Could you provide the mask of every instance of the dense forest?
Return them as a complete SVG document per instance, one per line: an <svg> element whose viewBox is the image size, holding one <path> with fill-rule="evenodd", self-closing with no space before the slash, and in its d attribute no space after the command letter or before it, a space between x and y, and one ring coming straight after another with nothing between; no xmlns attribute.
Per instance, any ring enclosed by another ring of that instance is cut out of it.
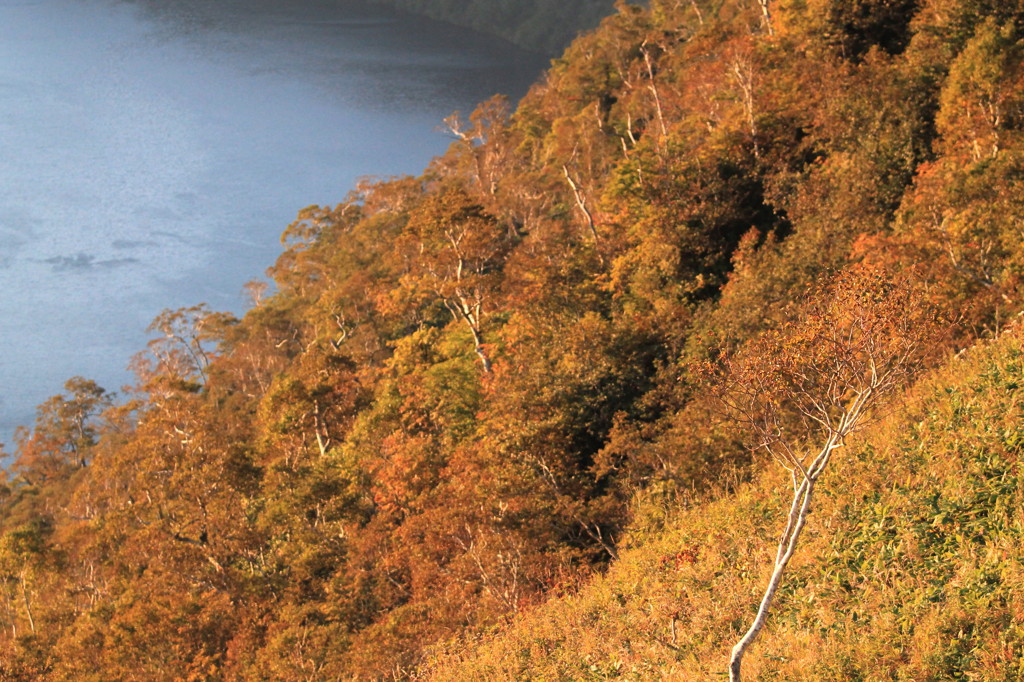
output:
<svg viewBox="0 0 1024 682"><path fill-rule="evenodd" d="M744 637L743 675L764 680L1018 680L1024 677L1024 471L1024 331L1020 324L1024 255L1024 1L1004 0L653 0L646 6L625 5L568 48L513 112L500 96L447 123L453 144L419 176L364 182L336 206L305 208L285 231L271 283L251 283L252 308L240 319L199 306L164 313L151 325L152 341L135 359L136 385L118 396L80 377L39 408L35 425L20 432L0 495L0 678L7 680L706 679L727 674L732 650Z"/></svg>
<svg viewBox="0 0 1024 682"><path fill-rule="evenodd" d="M559 53L582 30L595 28L600 20L612 12L614 0L371 0L404 10L502 37L523 47L550 54Z"/></svg>

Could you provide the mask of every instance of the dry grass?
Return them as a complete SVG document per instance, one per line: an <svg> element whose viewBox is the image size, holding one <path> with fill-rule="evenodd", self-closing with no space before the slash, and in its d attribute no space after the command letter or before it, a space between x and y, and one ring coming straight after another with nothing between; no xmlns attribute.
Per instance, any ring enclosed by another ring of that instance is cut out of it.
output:
<svg viewBox="0 0 1024 682"><path fill-rule="evenodd" d="M1024 498L1020 460L1024 445L1024 356L1022 334L1013 332L956 359L917 386L900 409L859 438L826 476L807 530L763 635L747 657L745 673L757 680L1024 680ZM471 642L454 642L433 651L425 675L438 680L716 679L725 671L729 649L752 617L768 572L789 483L772 467L737 490L678 513L661 533L635 536L635 544L609 572L573 595L552 600L502 629Z"/></svg>

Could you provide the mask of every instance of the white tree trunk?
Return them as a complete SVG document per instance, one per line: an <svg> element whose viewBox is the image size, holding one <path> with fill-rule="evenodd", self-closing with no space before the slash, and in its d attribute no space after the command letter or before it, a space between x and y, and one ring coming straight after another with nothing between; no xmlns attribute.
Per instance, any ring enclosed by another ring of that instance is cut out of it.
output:
<svg viewBox="0 0 1024 682"><path fill-rule="evenodd" d="M26 584L25 571L23 570L20 576L21 590L26 614L32 634L36 634L36 629L33 614L31 608L30 600Z"/></svg>
<svg viewBox="0 0 1024 682"><path fill-rule="evenodd" d="M778 545L774 569L762 599L755 619L748 630L732 650L729 668L730 682L741 682L741 666L744 653L757 637L763 627L786 568L794 552L809 511L815 480L805 477L800 485L794 491L794 496L788 516L786 528Z"/></svg>

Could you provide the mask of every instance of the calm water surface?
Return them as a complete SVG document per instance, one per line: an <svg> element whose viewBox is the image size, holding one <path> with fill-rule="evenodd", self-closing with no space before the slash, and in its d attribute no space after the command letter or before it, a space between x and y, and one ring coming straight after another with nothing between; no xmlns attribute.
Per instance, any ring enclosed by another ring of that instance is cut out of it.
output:
<svg viewBox="0 0 1024 682"><path fill-rule="evenodd" d="M260 275L280 251L278 235L303 205L337 203L360 176L417 173L450 142L437 128L443 118L500 91L519 97L544 66L544 59L474 33L356 2L307 0L301 3L226 0L118 3L111 0L0 0L0 439L8 441L14 426L31 422L35 405L58 391L69 376L84 375L115 391L130 379L125 368L132 354L145 346L145 327L160 310L206 302L215 310L243 310L242 284Z"/></svg>

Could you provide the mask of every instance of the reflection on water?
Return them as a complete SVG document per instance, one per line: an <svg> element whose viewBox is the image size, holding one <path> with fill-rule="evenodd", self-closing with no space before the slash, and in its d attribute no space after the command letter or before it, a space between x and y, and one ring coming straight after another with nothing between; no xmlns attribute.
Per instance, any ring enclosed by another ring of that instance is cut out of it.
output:
<svg viewBox="0 0 1024 682"><path fill-rule="evenodd" d="M124 370L130 355L145 345L144 327L161 309L207 302L215 309L241 310L241 285L272 263L279 250L278 235L301 206L338 202L359 176L416 173L448 143L436 129L443 117L498 92L521 95L543 66L543 59L489 38L351 0L274 1L197 0L0 0L0 437L7 441L14 424L30 422L34 406L59 389L66 378L81 373L112 389L129 380Z"/></svg>

